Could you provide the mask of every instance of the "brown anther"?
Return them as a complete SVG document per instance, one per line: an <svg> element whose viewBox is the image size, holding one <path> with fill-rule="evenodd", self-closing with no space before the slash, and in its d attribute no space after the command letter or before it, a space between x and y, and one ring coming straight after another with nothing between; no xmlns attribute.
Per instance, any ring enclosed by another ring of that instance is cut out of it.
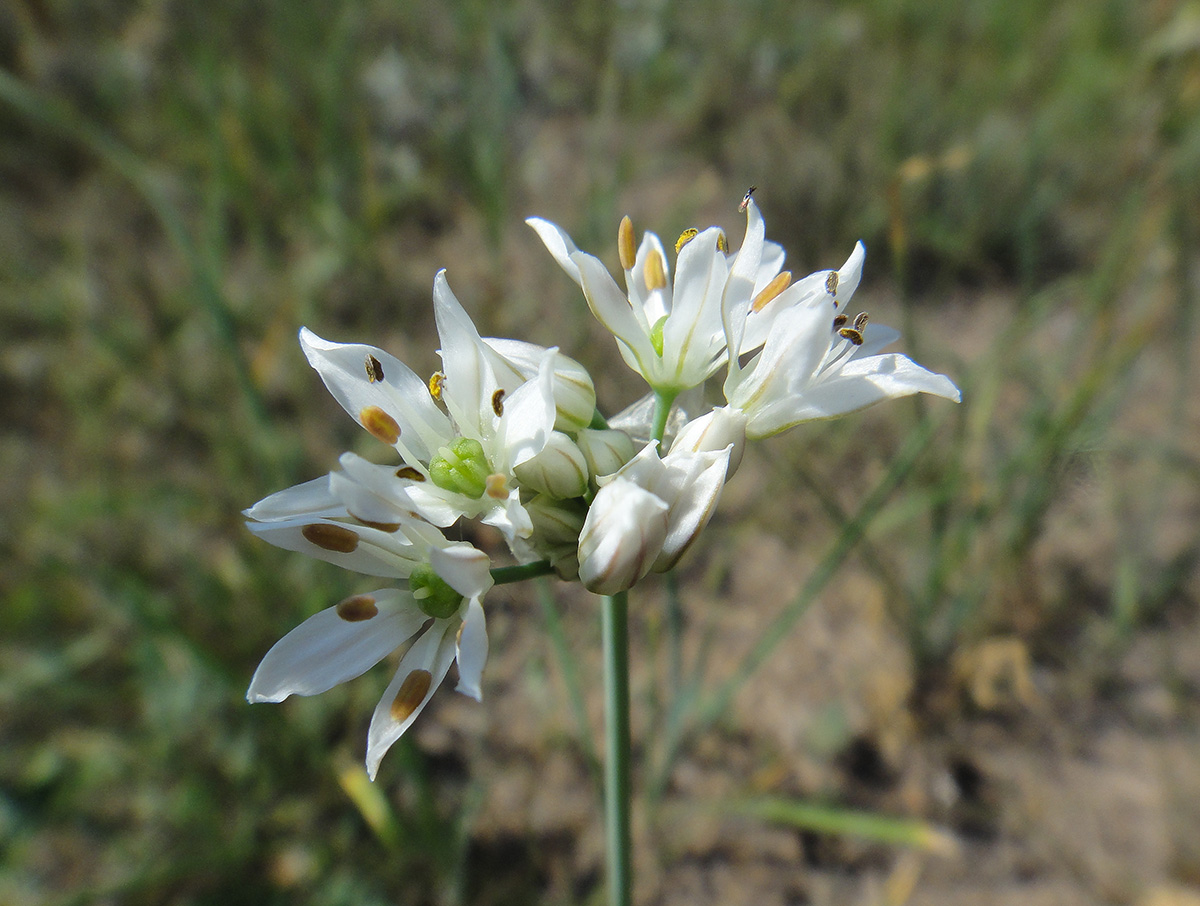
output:
<svg viewBox="0 0 1200 906"><path fill-rule="evenodd" d="M729 247L726 235L723 231L719 231L717 238L717 246L718 250L725 254L729 254Z"/></svg>
<svg viewBox="0 0 1200 906"><path fill-rule="evenodd" d="M855 346L861 346L863 342L863 337L861 332L851 327L843 327L837 331L841 337L850 341Z"/></svg>
<svg viewBox="0 0 1200 906"><path fill-rule="evenodd" d="M751 309L756 312L760 311L770 302L784 291L790 285L792 276L790 271L782 271L758 293L751 304Z"/></svg>
<svg viewBox="0 0 1200 906"><path fill-rule="evenodd" d="M855 318L853 322L853 327L861 333L864 330L868 323L869 319L868 313L864 312L860 312Z"/></svg>
<svg viewBox="0 0 1200 906"><path fill-rule="evenodd" d="M423 482L427 478L418 470L411 466L402 466L396 470L396 477L402 479L406 479L418 482Z"/></svg>
<svg viewBox="0 0 1200 906"><path fill-rule="evenodd" d="M831 271L826 279L825 287L828 294L832 295L836 295L837 290L839 283L839 276L837 271Z"/></svg>
<svg viewBox="0 0 1200 906"><path fill-rule="evenodd" d="M359 535L352 530L341 526L327 523L312 523L304 526L301 531L303 537L311 543L318 547L328 551L342 553L350 553L356 550L359 540Z"/></svg>
<svg viewBox="0 0 1200 906"><path fill-rule="evenodd" d="M651 291L666 288L668 284L665 266L662 256L656 249L652 249L647 256L645 263L644 276L647 289Z"/></svg>
<svg viewBox="0 0 1200 906"><path fill-rule="evenodd" d="M618 233L618 249L621 266L626 271L632 270L636 260L636 245L633 225L630 217L625 215L620 223Z"/></svg>
<svg viewBox="0 0 1200 906"><path fill-rule="evenodd" d="M506 499L509 492L507 485L507 479L505 475L498 473L493 473L485 478L485 493L490 497L494 499Z"/></svg>
<svg viewBox="0 0 1200 906"><path fill-rule="evenodd" d="M347 598L336 605L336 613L343 620L349 622L359 622L368 620L378 615L379 611L374 598L369 595L356 595Z"/></svg>
<svg viewBox="0 0 1200 906"><path fill-rule="evenodd" d="M681 233L675 245L677 256L683 247L698 235L698 230L695 228L688 228Z"/></svg>
<svg viewBox="0 0 1200 906"><path fill-rule="evenodd" d="M833 328L836 330L845 326L848 322L848 317L844 314L838 314L833 321Z"/></svg>
<svg viewBox="0 0 1200 906"><path fill-rule="evenodd" d="M392 523L378 522L364 519L353 514L350 514L359 522L364 526L388 533L392 533L398 531L400 527L400 523Z"/></svg>
<svg viewBox="0 0 1200 906"><path fill-rule="evenodd" d="M505 390L501 388L496 390L492 396L492 407L493 411L497 417L502 416L504 411L503 400L505 396Z"/></svg>
<svg viewBox="0 0 1200 906"><path fill-rule="evenodd" d="M377 358L368 353L365 360L365 367L369 382L382 382L384 379L384 373L381 364Z"/></svg>
<svg viewBox="0 0 1200 906"><path fill-rule="evenodd" d="M390 445L395 444L398 440L401 432L400 427L396 420L381 408L377 406L369 406L362 409L359 414L360 422L367 431L378 439Z"/></svg>
<svg viewBox="0 0 1200 906"><path fill-rule="evenodd" d="M390 714L393 720L402 723L409 718L424 700L431 686L432 678L430 671L423 669L416 669L409 673L402 683L390 707Z"/></svg>
<svg viewBox="0 0 1200 906"><path fill-rule="evenodd" d="M757 187L756 185L751 185L745 194L738 208L739 212L745 212L755 191L756 191Z"/></svg>

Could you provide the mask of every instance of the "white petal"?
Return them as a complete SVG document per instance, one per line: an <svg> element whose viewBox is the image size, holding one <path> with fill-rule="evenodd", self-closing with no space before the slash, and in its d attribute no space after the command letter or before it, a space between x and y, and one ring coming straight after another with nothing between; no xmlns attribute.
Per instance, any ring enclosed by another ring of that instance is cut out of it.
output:
<svg viewBox="0 0 1200 906"><path fill-rule="evenodd" d="M417 607L410 595L397 589L384 589L359 596L315 614L295 628L272 647L256 670L247 694L249 702L279 702L291 695L314 695L361 675L417 632L428 618ZM364 617L348 621L341 613ZM374 616L363 616L371 610L373 601Z"/></svg>
<svg viewBox="0 0 1200 906"><path fill-rule="evenodd" d="M647 368L655 362L657 356L649 340L648 329L642 326L629 301L600 261L593 256L580 252L572 257L580 272L583 289L590 308L597 319L619 339L627 345L642 368Z"/></svg>
<svg viewBox="0 0 1200 906"><path fill-rule="evenodd" d="M259 523L247 523L247 528L261 539L284 549L299 552L362 574L394 578L404 578L410 575L413 563L418 557L411 544L402 535L389 533L365 526L349 525L324 518L302 518L286 521ZM351 539L354 543L346 545L349 549L334 550L315 544L305 536L305 529L311 526L329 526L339 539Z"/></svg>
<svg viewBox="0 0 1200 906"><path fill-rule="evenodd" d="M361 412L369 407L378 407L396 421L400 429L400 439L396 446L405 458L427 461L431 449L435 449L449 434L449 425L444 414L434 405L424 381L397 359L380 349L362 344L342 344L326 341L305 328L300 331L301 345L309 362L338 401L355 420L362 424ZM369 379L366 368L369 355L381 365L384 377L382 381Z"/></svg>
<svg viewBox="0 0 1200 906"><path fill-rule="evenodd" d="M716 367L714 362L725 343L721 317L722 294L728 274L727 258L717 248L718 229L710 228L693 238L680 251L674 290L673 309L663 329L664 358L670 368L673 364L680 385L694 386L705 380Z"/></svg>
<svg viewBox="0 0 1200 906"><path fill-rule="evenodd" d="M668 453L667 462L674 497L664 497L671 505L667 533L662 550L653 567L654 571L663 572L672 568L707 524L715 510L725 483L732 447L728 446L721 451L695 453L682 451L676 462Z"/></svg>
<svg viewBox="0 0 1200 906"><path fill-rule="evenodd" d="M490 561L487 555L466 542L459 542L440 548L431 548L429 552L429 561L434 571L456 591L465 597L480 597L492 588L493 582L490 572Z"/></svg>
<svg viewBox="0 0 1200 906"><path fill-rule="evenodd" d="M582 283L578 265L573 261L572 256L579 250L568 234L554 223L540 218L530 217L525 222L533 228L562 269L577 283Z"/></svg>
<svg viewBox="0 0 1200 906"><path fill-rule="evenodd" d="M948 377L928 371L903 355L892 353L849 362L837 373L760 413L751 414L747 434L753 438L768 436L805 421L832 417L854 411L884 400L923 392L960 402L961 394Z"/></svg>
<svg viewBox="0 0 1200 906"><path fill-rule="evenodd" d="M493 395L499 386L485 352L486 348L470 318L450 289L443 269L435 276L434 295L435 318L441 345L440 353L446 378L443 401L461 430L479 439L490 434Z"/></svg>
<svg viewBox="0 0 1200 906"><path fill-rule="evenodd" d="M747 228L744 241L735 258L726 284L722 301L722 315L729 353L729 373L731 377L738 371L738 355L742 349L743 335L763 250L765 228L759 210L752 198L747 201Z"/></svg>
<svg viewBox="0 0 1200 906"><path fill-rule="evenodd" d="M553 393L553 372L557 349L549 349L544 353L536 376L519 387L503 401L503 413L499 419L499 434L504 447L504 463L492 463L498 467L515 468L540 453L545 446L557 417Z"/></svg>
<svg viewBox="0 0 1200 906"><path fill-rule="evenodd" d="M661 551L668 524L668 504L654 494L630 480L618 477L601 488L589 509L579 541L580 579L587 588L597 594L615 594L631 587L648 572Z"/></svg>
<svg viewBox="0 0 1200 906"><path fill-rule="evenodd" d="M346 515L345 506L331 490L329 476L325 475L272 494L242 512L246 516L259 522L287 520L302 516L313 517L325 516L333 517Z"/></svg>
<svg viewBox="0 0 1200 906"><path fill-rule="evenodd" d="M724 388L730 404L743 410L750 417L787 395L793 387L806 385L815 374L830 346L832 335L828 314L817 308L800 306L787 309L779 314L762 350L739 373L731 370Z"/></svg>
<svg viewBox="0 0 1200 906"><path fill-rule="evenodd" d="M397 672L376 708L369 728L366 764L369 777L374 781L382 757L409 727L424 708L444 678L454 658L455 651L453 621L437 620L412 646L401 660ZM393 704L403 685L417 671L427 671L430 675L424 696L413 706L394 712Z"/></svg>
<svg viewBox="0 0 1200 906"><path fill-rule="evenodd" d="M838 272L838 282L835 297L839 305L844 305L851 297L859 284L865 259L865 247L862 242L858 241L847 260Z"/></svg>
<svg viewBox="0 0 1200 906"><path fill-rule="evenodd" d="M484 610L478 597L472 597L468 604L461 629L458 635L456 660L458 665L459 679L457 691L474 698L478 701L482 701L481 678L488 654L488 638L486 630Z"/></svg>

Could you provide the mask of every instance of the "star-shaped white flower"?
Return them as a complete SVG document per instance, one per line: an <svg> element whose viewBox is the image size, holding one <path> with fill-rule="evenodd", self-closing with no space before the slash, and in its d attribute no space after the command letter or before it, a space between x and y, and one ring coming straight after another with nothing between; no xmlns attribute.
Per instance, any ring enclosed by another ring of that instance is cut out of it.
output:
<svg viewBox="0 0 1200 906"><path fill-rule="evenodd" d="M408 579L408 589L389 588L351 597L309 618L271 648L256 671L246 697L252 702L279 702L291 695L316 695L365 672L397 648L415 637L374 714L368 736L367 769L373 780L384 753L410 726L441 682L453 661L458 662L459 691L481 700L481 676L487 657L488 645L482 597L492 586L489 557L466 542L451 542L415 512L404 481L396 477L394 467L378 466L347 452L341 459L342 471L271 495L245 512L253 521L247 525L257 536L286 549L300 551L364 574Z"/></svg>
<svg viewBox="0 0 1200 906"><path fill-rule="evenodd" d="M843 310L858 284L866 251L859 242L844 266L838 271L821 271L791 284L786 271L752 297L728 297L723 312L729 367L723 390L730 407L745 415L747 438L759 438L776 434L805 421L834 417L889 399L924 392L958 401L962 397L950 378L929 371L901 354L880 352L900 336L895 330L871 323L865 313L850 318ZM748 234L762 235L762 217L752 199L748 205Z"/></svg>
<svg viewBox="0 0 1200 906"><path fill-rule="evenodd" d="M400 470L411 485L407 492L415 507L434 524L446 527L462 517L477 518L500 529L519 559L527 559L531 523L522 506L514 471L543 450L560 416L555 396L556 381L574 411L582 410L580 380L559 367L557 350L501 342L485 343L449 287L443 270L435 279L434 304L444 370L425 382L397 359L372 346L327 342L304 328L300 340L308 359L338 401L371 434L394 447L404 460Z"/></svg>
<svg viewBox="0 0 1200 906"><path fill-rule="evenodd" d="M749 231L739 252L730 254L724 232L717 227L685 233L676 245L677 257L674 281L662 241L649 231L635 251L632 225L627 217L622 221L618 242L627 291L623 292L598 258L580 251L568 234L557 225L539 218L527 219L564 271L581 286L593 314L616 336L622 357L658 392L674 395L704 382L725 362L726 342L721 319L722 307L745 307L757 291L778 273L783 261L782 248Z"/></svg>

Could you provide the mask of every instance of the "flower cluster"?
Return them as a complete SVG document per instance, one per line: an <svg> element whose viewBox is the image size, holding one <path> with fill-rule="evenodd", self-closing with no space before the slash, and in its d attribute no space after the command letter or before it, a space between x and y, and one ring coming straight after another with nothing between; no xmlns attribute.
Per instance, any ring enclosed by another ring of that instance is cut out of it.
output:
<svg viewBox="0 0 1200 906"><path fill-rule="evenodd" d="M366 761L372 779L386 750L406 731L456 661L460 691L479 700L488 644L482 600L497 576L528 576L551 570L600 594L622 593L650 572L671 570L709 520L726 482L739 467L746 441L774 435L806 421L837 416L888 398L922 392L959 400L954 383L899 354L880 352L899 335L845 309L859 282L866 251L860 242L842 267L793 280L780 245L767 241L761 213L747 194L745 238L734 252L720 227L686 231L675 245L674 279L663 243L650 232L638 244L628 217L617 232L624 292L598 259L579 250L566 232L544 219L528 220L564 271L580 285L591 311L615 336L621 356L648 383L651 395L608 422L598 413L592 379L582 365L556 350L514 340L482 338L440 271L432 291L443 368L426 380L380 348L326 341L304 328L299 336L305 355L342 406L371 435L393 448L398 460L380 466L348 452L329 475L274 494L247 510L250 530L267 541L367 574L407 583L353 596L307 620L271 648L254 675L247 697L254 702L317 694L366 671L410 641L371 721ZM521 570L495 573L488 554L443 532L461 520L478 520L499 530ZM676 401L722 372L725 404L689 418Z"/></svg>

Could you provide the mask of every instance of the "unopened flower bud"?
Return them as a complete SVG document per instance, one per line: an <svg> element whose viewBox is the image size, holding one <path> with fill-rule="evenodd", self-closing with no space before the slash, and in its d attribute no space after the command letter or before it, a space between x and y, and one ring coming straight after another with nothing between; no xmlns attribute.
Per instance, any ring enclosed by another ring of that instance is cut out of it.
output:
<svg viewBox="0 0 1200 906"><path fill-rule="evenodd" d="M555 358L552 383L556 414L555 429L562 431L575 431L590 424L595 413L596 395L592 379L583 365L559 352Z"/></svg>
<svg viewBox="0 0 1200 906"><path fill-rule="evenodd" d="M635 451L633 440L623 431L612 429L583 429L578 434L576 443L583 453L592 476L597 478L612 474L632 459Z"/></svg>
<svg viewBox="0 0 1200 906"><path fill-rule="evenodd" d="M614 478L598 492L588 512L579 541L580 579L587 588L597 594L612 595L630 588L649 571L660 553L667 535L669 506L661 498L625 478Z"/></svg>
<svg viewBox="0 0 1200 906"><path fill-rule="evenodd" d="M728 407L720 407L687 423L676 436L671 445L671 452L719 452L731 445L729 462L726 480L732 477L740 465L744 451L746 436L746 416L739 410Z"/></svg>
<svg viewBox="0 0 1200 906"><path fill-rule="evenodd" d="M522 485L554 498L565 499L582 496L587 491L589 478L588 467L584 455L579 448L567 435L554 430L547 439L546 445L537 455L514 468L514 474Z"/></svg>
<svg viewBox="0 0 1200 906"><path fill-rule="evenodd" d="M576 581L579 577L578 542L588 510L581 499L563 500L554 500L543 495L539 495L524 505L533 525L532 545L540 555L550 561L559 577L568 581Z"/></svg>

